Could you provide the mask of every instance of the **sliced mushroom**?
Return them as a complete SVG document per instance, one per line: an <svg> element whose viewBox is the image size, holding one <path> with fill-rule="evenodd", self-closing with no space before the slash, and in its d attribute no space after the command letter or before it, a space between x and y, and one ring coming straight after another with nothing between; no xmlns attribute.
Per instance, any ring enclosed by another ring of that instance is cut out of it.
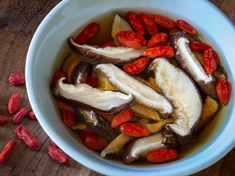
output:
<svg viewBox="0 0 235 176"><path fill-rule="evenodd" d="M111 144L107 144L109 145L105 147L100 154L101 157L105 157L110 154L118 154L124 146L126 144L131 140L131 137L127 136L123 134L119 134L114 140L109 143Z"/></svg>
<svg viewBox="0 0 235 176"><path fill-rule="evenodd" d="M156 84L161 88L164 94L172 103L174 107L174 111L176 119L174 123L169 124L170 128L176 133L181 136L185 136L189 135L192 130L194 126L198 121L201 115L202 109L202 103L200 94L193 82L181 69L177 68L171 64L164 58L158 58L153 61L151 66L155 73Z"/></svg>
<svg viewBox="0 0 235 176"><path fill-rule="evenodd" d="M138 103L154 109L156 110L164 116L168 116L173 113L173 108L170 102L163 96L159 94L151 88L127 74L116 66L112 64L98 64L95 69L99 71L105 75L113 85L123 92L128 94L132 94L135 98L135 99Z"/></svg>
<svg viewBox="0 0 235 176"><path fill-rule="evenodd" d="M84 56L84 60L82 61L93 63L108 63L123 64L133 60L143 55L144 49L140 48L141 49L137 49L125 47L112 47L98 48L93 46L87 45L82 45L75 43L74 39L70 37L68 41L70 46L73 51L82 56Z"/></svg>
<svg viewBox="0 0 235 176"><path fill-rule="evenodd" d="M195 55L191 50L189 47L189 41L185 33L179 31L175 31L171 33L171 43L175 50L176 54L176 58L181 67L187 72L200 87L205 93L212 96L212 97L216 97L217 96L215 86L215 80L213 76L209 74L207 74L200 63Z"/></svg>
<svg viewBox="0 0 235 176"><path fill-rule="evenodd" d="M118 132L118 131L110 126L110 123L93 111L83 110L84 109L79 109L79 112L82 116L90 129L91 129L100 136L108 141L111 141L117 136Z"/></svg>
<svg viewBox="0 0 235 176"><path fill-rule="evenodd" d="M130 163L140 158L145 156L150 152L153 150L165 147L163 143L162 144L163 138L161 134L162 133L158 133L151 136L140 138L135 141L129 148L123 158L125 163Z"/></svg>
<svg viewBox="0 0 235 176"><path fill-rule="evenodd" d="M57 83L54 88L53 92L55 96L64 98L64 99L68 101L77 103L89 108L89 107L103 111L110 112L118 112L131 106L134 100L134 97L130 94L127 95L120 92L108 91L102 91L95 88L93 88L87 84L79 84L75 85L63 83L63 80L65 80L65 78L61 78Z"/></svg>
<svg viewBox="0 0 235 176"><path fill-rule="evenodd" d="M86 81L90 68L89 69L89 64L87 63L82 62L81 64L80 62L76 69L74 75L73 82L75 85L81 83L86 83Z"/></svg>
<svg viewBox="0 0 235 176"><path fill-rule="evenodd" d="M116 38L116 34L119 32L124 31L133 31L133 30L129 23L120 16L119 14L115 13L114 16L112 25L112 29L111 34L114 40L115 44L117 44L118 46L119 43Z"/></svg>

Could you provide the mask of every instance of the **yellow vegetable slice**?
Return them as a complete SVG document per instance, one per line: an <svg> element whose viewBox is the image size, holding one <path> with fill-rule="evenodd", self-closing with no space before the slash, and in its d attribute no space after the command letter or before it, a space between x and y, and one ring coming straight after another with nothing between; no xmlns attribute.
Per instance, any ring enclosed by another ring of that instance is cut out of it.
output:
<svg viewBox="0 0 235 176"><path fill-rule="evenodd" d="M146 128L152 133L156 133L160 131L166 124L172 123L176 120L173 118L168 118L170 119L165 119L155 123L149 124L143 124L145 128Z"/></svg>
<svg viewBox="0 0 235 176"><path fill-rule="evenodd" d="M97 75L98 79L98 89L108 91L106 90L111 91L118 91L118 89L111 83L110 82L107 78L107 77L101 74L99 74Z"/></svg>
<svg viewBox="0 0 235 176"><path fill-rule="evenodd" d="M77 123L76 125L72 126L72 129L75 130L84 130L88 127L87 126L86 124L81 122L82 123Z"/></svg>
<svg viewBox="0 0 235 176"><path fill-rule="evenodd" d="M199 122L199 127L203 127L212 119L214 114L218 111L219 105L216 100L215 100L209 96L208 95L204 103L202 111L202 115Z"/></svg>
<svg viewBox="0 0 235 176"><path fill-rule="evenodd" d="M77 66L81 61L78 57L76 57L73 55L69 55L66 59L65 57L64 65L63 63L62 69L67 75L68 83L72 83L72 78L75 70Z"/></svg>
<svg viewBox="0 0 235 176"><path fill-rule="evenodd" d="M131 108L134 112L135 113L139 116L145 118L149 118L154 120L159 121L161 120L160 116L157 111L151 108L141 105L137 103L134 103L134 104Z"/></svg>
<svg viewBox="0 0 235 176"><path fill-rule="evenodd" d="M158 87L157 86L154 78L153 77L149 77L148 80L148 81L138 76L135 76L134 78L143 83L147 85L159 93L161 93L161 89Z"/></svg>
<svg viewBox="0 0 235 176"><path fill-rule="evenodd" d="M123 134L119 134L114 140L110 142L110 144L103 149L100 155L102 157L106 157L106 155L111 154L115 154L119 153L121 149L122 149L124 145L130 141L131 137L127 136Z"/></svg>

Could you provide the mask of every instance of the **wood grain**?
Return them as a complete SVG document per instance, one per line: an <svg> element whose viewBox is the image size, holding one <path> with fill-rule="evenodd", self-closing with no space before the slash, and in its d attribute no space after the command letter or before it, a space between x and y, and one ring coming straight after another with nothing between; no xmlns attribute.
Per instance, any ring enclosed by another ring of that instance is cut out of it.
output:
<svg viewBox="0 0 235 176"><path fill-rule="evenodd" d="M9 98L12 93L18 91L22 96L27 97L26 94L25 87L15 87L11 86L7 83L7 79L10 73L18 71L23 72L28 47L31 39L37 27L41 21L46 15L56 4L60 2L59 0L10 0L0 0L0 47L0 77L1 81L0 86L0 111L1 115L7 115L7 103ZM71 164L68 166L62 166L51 159L47 156L48 137L37 122L25 119L22 124L26 126L37 137L40 142L42 147L40 152L35 152L28 149L22 142L18 140L9 161L4 166L0 166L0 176L66 176L70 175L93 176L97 176L99 175L76 162L71 160ZM235 162L235 149L234 149L222 159L210 167L192 176L203 176L207 175L214 176L235 176L235 167L233 166ZM218 7L235 23L235 0L210 0ZM2 148L9 139L15 139L13 132L17 125L9 124L0 127L0 148ZM24 98L24 106L29 106L27 98Z"/></svg>

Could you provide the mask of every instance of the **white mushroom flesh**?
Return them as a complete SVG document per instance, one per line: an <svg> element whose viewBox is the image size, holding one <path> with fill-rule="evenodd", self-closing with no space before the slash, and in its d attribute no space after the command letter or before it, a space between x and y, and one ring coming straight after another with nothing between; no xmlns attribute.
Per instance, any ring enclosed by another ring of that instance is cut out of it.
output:
<svg viewBox="0 0 235 176"><path fill-rule="evenodd" d="M161 113L162 114L170 114L173 112L173 108L171 104L165 97L161 95L151 88L147 86L143 83L135 79L129 75L127 74L116 66L112 64L100 64L96 66L96 69L105 75L113 85L123 92L128 94L132 94L135 98L135 99L138 103L154 109Z"/></svg>
<svg viewBox="0 0 235 176"><path fill-rule="evenodd" d="M78 102L100 110L107 111L109 111L113 109L113 108L117 108L121 106L129 103L133 101L133 96L130 94L127 95L120 92L108 91L102 91L98 89L92 87L87 84L79 84L75 85L71 84L66 84L62 81L66 78L61 78L58 82L57 84L55 93L60 96L61 96L66 99Z"/></svg>
<svg viewBox="0 0 235 176"><path fill-rule="evenodd" d="M164 94L172 103L175 109L174 110L176 118L175 122L169 125L174 132L181 136L185 136L189 134L192 128L200 117L202 110L202 104L200 95L197 89L191 79L180 69L175 67L171 64L164 58L155 59L153 64L155 67L155 75L156 83L162 90Z"/></svg>

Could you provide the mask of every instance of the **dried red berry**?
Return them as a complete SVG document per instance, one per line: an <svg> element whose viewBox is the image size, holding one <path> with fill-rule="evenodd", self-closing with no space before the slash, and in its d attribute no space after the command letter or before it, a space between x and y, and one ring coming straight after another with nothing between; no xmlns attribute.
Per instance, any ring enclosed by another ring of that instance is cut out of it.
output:
<svg viewBox="0 0 235 176"><path fill-rule="evenodd" d="M216 82L216 89L218 97L220 101L223 105L227 105L229 101L231 93L232 88L231 84L228 80L224 79L218 79Z"/></svg>
<svg viewBox="0 0 235 176"><path fill-rule="evenodd" d="M33 120L37 120L35 113L32 111L28 113L28 117Z"/></svg>
<svg viewBox="0 0 235 176"><path fill-rule="evenodd" d="M133 117L133 110L131 109L127 109L123 111L122 111L115 116L112 121L111 125L114 129L115 128L122 124L122 123L130 121Z"/></svg>
<svg viewBox="0 0 235 176"><path fill-rule="evenodd" d="M0 116L0 125L3 124L7 123L9 119L8 117L4 116Z"/></svg>
<svg viewBox="0 0 235 176"><path fill-rule="evenodd" d="M134 29L135 31L142 35L146 34L145 33L144 25L141 19L140 20L140 16L134 12L128 12L127 15L127 19Z"/></svg>
<svg viewBox="0 0 235 176"><path fill-rule="evenodd" d="M169 58L173 58L174 56L174 49L170 46L158 46L156 47L150 48L145 50L144 52L144 56L147 56L151 58L162 57Z"/></svg>
<svg viewBox="0 0 235 176"><path fill-rule="evenodd" d="M189 45L191 50L193 51L202 52L210 48L212 47L207 44L202 42L195 41L191 41Z"/></svg>
<svg viewBox="0 0 235 176"><path fill-rule="evenodd" d="M18 112L21 106L22 100L22 99L19 93L17 92L18 93L14 93L10 98L8 102L8 110L10 114L13 114L17 112L17 110Z"/></svg>
<svg viewBox="0 0 235 176"><path fill-rule="evenodd" d="M139 58L131 62L126 64L123 66L123 70L127 73L133 75L141 73L147 66L148 65L150 61L149 58L144 57L140 57L142 58Z"/></svg>
<svg viewBox="0 0 235 176"><path fill-rule="evenodd" d="M17 72L15 73L10 74L9 78L8 79L9 83L15 86L19 86L25 84L25 75L26 74Z"/></svg>
<svg viewBox="0 0 235 176"><path fill-rule="evenodd" d="M117 33L117 38L120 43L125 46L133 48L139 48L146 45L146 39L140 34L136 32L128 31L124 31Z"/></svg>
<svg viewBox="0 0 235 176"><path fill-rule="evenodd" d="M84 140L85 142L86 137L89 136L97 136L97 134L92 131L88 129L81 131L79 135L79 136L83 142Z"/></svg>
<svg viewBox="0 0 235 176"><path fill-rule="evenodd" d="M108 145L108 142L102 138L97 135L88 135L85 139L84 144L89 148L96 151L102 150L104 148Z"/></svg>
<svg viewBox="0 0 235 176"><path fill-rule="evenodd" d="M100 25L97 23L93 22L89 24L88 24L83 31L76 36L75 41L76 43L81 44L88 42L91 38L95 36L100 30Z"/></svg>
<svg viewBox="0 0 235 176"><path fill-rule="evenodd" d="M156 34L157 32L158 34L158 28L156 23L155 22L155 17L150 15L146 15L145 13L140 13L140 17L144 24L144 25L148 32L151 36Z"/></svg>
<svg viewBox="0 0 235 176"><path fill-rule="evenodd" d="M159 33L158 33L152 36L148 42L147 47L150 48L157 46L162 45L169 41L169 35L165 33L161 32Z"/></svg>
<svg viewBox="0 0 235 176"><path fill-rule="evenodd" d="M122 124L120 127L120 131L124 134L128 136L139 137L149 136L150 135L150 131L141 125L136 123L124 123L126 124Z"/></svg>
<svg viewBox="0 0 235 176"><path fill-rule="evenodd" d="M177 27L181 29L189 34L195 35L196 33L197 35L197 30L191 25L185 21L183 20L178 20L176 21Z"/></svg>
<svg viewBox="0 0 235 176"><path fill-rule="evenodd" d="M70 126L74 125L76 117L74 112L70 111L66 109L63 109L62 112L62 116L64 123L66 126Z"/></svg>
<svg viewBox="0 0 235 176"><path fill-rule="evenodd" d="M58 148L50 145L48 148L48 153L51 158L62 164L67 165L69 164L69 157Z"/></svg>
<svg viewBox="0 0 235 176"><path fill-rule="evenodd" d="M14 133L16 137L22 140L23 140L23 141L27 146L33 150L37 151L40 150L40 146L36 138L32 135L30 131L26 129L23 125L19 125L15 130Z"/></svg>
<svg viewBox="0 0 235 176"><path fill-rule="evenodd" d="M11 140L8 142L7 143L2 150L0 154L0 164L2 164L6 163L9 158L10 155L12 151L15 144L16 143L12 140Z"/></svg>
<svg viewBox="0 0 235 176"><path fill-rule="evenodd" d="M147 160L151 162L157 163L164 162L175 159L176 157L177 159L178 153L176 149L167 149L161 148L163 149L158 149L150 152L147 156Z"/></svg>
<svg viewBox="0 0 235 176"><path fill-rule="evenodd" d="M30 108L29 108L25 107L27 108L22 108L15 114L14 115L12 119L12 122L17 124L20 123L29 112L30 110Z"/></svg>
<svg viewBox="0 0 235 176"><path fill-rule="evenodd" d="M101 47L114 47L116 45L112 42L103 42L105 43L101 44Z"/></svg>
<svg viewBox="0 0 235 176"><path fill-rule="evenodd" d="M155 15L155 22L159 25L170 30L173 29L177 28L176 27L176 23L172 20L164 16L159 15Z"/></svg>

